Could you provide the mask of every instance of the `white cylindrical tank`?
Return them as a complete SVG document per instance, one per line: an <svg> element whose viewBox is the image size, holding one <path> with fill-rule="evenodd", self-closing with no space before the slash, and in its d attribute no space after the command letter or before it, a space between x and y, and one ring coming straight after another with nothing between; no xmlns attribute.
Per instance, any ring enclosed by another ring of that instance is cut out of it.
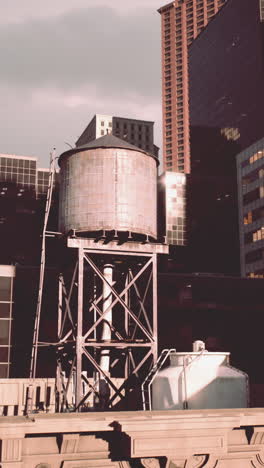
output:
<svg viewBox="0 0 264 468"><path fill-rule="evenodd" d="M170 365L157 373L156 377L152 384L152 410L159 410L234 408L244 408L248 406L248 376L243 372L230 366L229 361L230 353L218 352L209 352L204 349L203 342L194 342L194 352L183 352L175 353L170 355Z"/></svg>

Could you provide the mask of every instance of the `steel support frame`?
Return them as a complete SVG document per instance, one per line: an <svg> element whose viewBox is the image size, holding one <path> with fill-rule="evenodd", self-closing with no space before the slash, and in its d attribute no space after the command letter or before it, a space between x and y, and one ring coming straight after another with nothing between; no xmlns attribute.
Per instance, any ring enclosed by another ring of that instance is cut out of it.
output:
<svg viewBox="0 0 264 468"><path fill-rule="evenodd" d="M98 383L92 379L87 378L85 371L88 362L92 365L98 380L103 379L107 382L111 392L107 405L111 408L125 397L126 391L129 391L130 377L135 374L141 382L157 359L157 254L153 252L144 252L144 244L141 252L113 251L112 248L98 251L96 249L77 247L78 256L72 276L70 285L66 288L63 275L60 276L59 285L60 297L58 324L57 380L58 410L65 411L72 403L68 397L68 391L73 380L75 384L75 392L74 411L81 411L81 407L92 393L98 397ZM112 340L100 341L98 330L109 309L102 311L100 305L102 294L91 298L89 305L88 314L94 313L93 323L86 328L84 317L88 312L84 310L85 280L85 265L101 283L106 283L111 290L112 298L111 308L114 309L117 303L122 311L125 325L123 329L118 329L118 325L108 324L111 329ZM109 284L95 260L103 255L107 264L108 258L122 257L127 266L127 272L125 284L122 290L118 289L116 282ZM111 378L111 372L106 372L100 367L100 363L96 356L100 353L100 349L115 349L115 353L120 356L116 358L114 366L125 355L124 375L121 386L116 386L116 379ZM145 259L133 274L130 264L136 257ZM72 304L73 289L77 286L78 290L77 295L77 304ZM63 370L63 357L70 355L67 365L68 371ZM136 296L136 304L130 304L130 296L133 292L134 299ZM151 296L151 311L148 302L148 311L146 305L146 298ZM140 360L135 359L135 353L140 350ZM83 392L84 384L88 385L88 391ZM130 325L131 330L130 337L128 330ZM71 352L67 353L70 346ZM142 289L142 280L144 284Z"/></svg>

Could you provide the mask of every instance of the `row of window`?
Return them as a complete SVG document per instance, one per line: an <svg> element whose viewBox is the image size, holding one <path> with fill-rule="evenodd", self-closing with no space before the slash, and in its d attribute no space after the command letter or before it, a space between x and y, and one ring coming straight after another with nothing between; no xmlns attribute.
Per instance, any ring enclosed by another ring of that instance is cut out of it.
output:
<svg viewBox="0 0 264 468"><path fill-rule="evenodd" d="M264 188L262 185L261 187L257 187L257 188L247 193L243 196L243 204L245 205L252 202L264 197Z"/></svg>
<svg viewBox="0 0 264 468"><path fill-rule="evenodd" d="M244 225L247 225L258 220L259 219L264 218L264 207L260 207L250 211L244 216Z"/></svg>
<svg viewBox="0 0 264 468"><path fill-rule="evenodd" d="M124 123L121 126L119 122L116 122L115 125L115 129L118 130L119 130L122 126L124 131L131 129L129 130L134 131L138 131L140 134L142 130L145 131L146 135L150 133L150 129L148 125L137 124L131 123L130 124Z"/></svg>
<svg viewBox="0 0 264 468"><path fill-rule="evenodd" d="M264 227L262 227L258 229L258 230L246 233L244 236L244 240L245 244L249 244L250 243L259 241L264 239Z"/></svg>
<svg viewBox="0 0 264 468"><path fill-rule="evenodd" d="M108 122L106 126L110 127L111 129L112 125L112 122L110 122L112 121ZM101 127L104 127L105 125L105 121L101 121Z"/></svg>
<svg viewBox="0 0 264 468"><path fill-rule="evenodd" d="M20 159L1 157L0 160L0 167L1 169L5 168L24 169L22 168L36 170L36 161L33 161Z"/></svg>
<svg viewBox="0 0 264 468"><path fill-rule="evenodd" d="M252 263L261 260L263 257L263 249L259 249L248 252L245 256L245 262L248 263Z"/></svg>
<svg viewBox="0 0 264 468"><path fill-rule="evenodd" d="M14 182L18 184L27 185L35 185L36 183L36 176L32 175L21 174L7 173L1 173L1 180L3 181L10 182Z"/></svg>
<svg viewBox="0 0 264 468"><path fill-rule="evenodd" d="M250 157L245 160L241 162L241 168L243 168L249 165L254 163L258 160L263 158L264 156L264 150L259 150Z"/></svg>

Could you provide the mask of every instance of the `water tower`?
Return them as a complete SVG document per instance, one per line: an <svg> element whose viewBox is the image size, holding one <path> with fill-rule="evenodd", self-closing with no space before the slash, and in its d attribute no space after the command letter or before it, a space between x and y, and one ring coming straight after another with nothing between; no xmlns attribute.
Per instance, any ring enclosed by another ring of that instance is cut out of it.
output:
<svg viewBox="0 0 264 468"><path fill-rule="evenodd" d="M86 404L91 396L99 408L122 407L122 403L132 395L132 390L155 362L157 357L157 254L168 254L168 245L156 243L157 231L157 159L152 155L110 134L79 147L65 152L58 158L61 172L59 228L66 240L66 256L75 257L69 280L69 269L65 268L60 277L58 334L59 338L57 376L59 394L63 396L60 403L62 411L67 405L69 389L74 381L75 395L74 407L77 411Z"/></svg>

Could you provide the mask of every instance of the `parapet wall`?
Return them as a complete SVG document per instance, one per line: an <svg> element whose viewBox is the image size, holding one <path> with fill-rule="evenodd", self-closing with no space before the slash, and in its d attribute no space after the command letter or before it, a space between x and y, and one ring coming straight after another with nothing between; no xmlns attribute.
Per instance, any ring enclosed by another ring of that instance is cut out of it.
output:
<svg viewBox="0 0 264 468"><path fill-rule="evenodd" d="M111 468L137 468L141 466L148 468L250 468L264 467L264 409L239 409L237 410L212 410L133 412L110 412L59 414L36 414L29 417L15 416L0 417L1 468Z"/></svg>

